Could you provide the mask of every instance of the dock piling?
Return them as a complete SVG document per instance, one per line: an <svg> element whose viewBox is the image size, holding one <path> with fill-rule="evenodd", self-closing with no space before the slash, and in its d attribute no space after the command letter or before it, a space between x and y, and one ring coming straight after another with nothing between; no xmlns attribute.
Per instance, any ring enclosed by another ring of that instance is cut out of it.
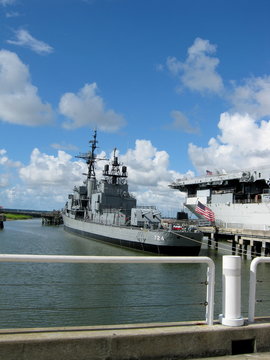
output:
<svg viewBox="0 0 270 360"><path fill-rule="evenodd" d="M231 255L237 255L243 256L245 257L249 255L253 258L257 256L266 256L270 255L270 230L258 230L244 229L213 226L200 226L199 228L207 239L207 244L210 248L214 247L218 252L219 246L219 241L225 240L231 242Z"/></svg>
<svg viewBox="0 0 270 360"><path fill-rule="evenodd" d="M51 212L42 214L42 225L59 225L63 224L63 221L62 216L60 211L53 211Z"/></svg>
<svg viewBox="0 0 270 360"><path fill-rule="evenodd" d="M0 229L1 231L4 227L4 221L6 221L6 216L4 214L0 214Z"/></svg>

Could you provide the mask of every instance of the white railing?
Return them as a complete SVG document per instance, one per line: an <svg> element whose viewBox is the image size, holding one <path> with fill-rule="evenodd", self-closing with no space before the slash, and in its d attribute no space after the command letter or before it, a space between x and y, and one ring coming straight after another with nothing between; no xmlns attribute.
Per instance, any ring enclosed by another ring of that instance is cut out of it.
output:
<svg viewBox="0 0 270 360"><path fill-rule="evenodd" d="M157 257L147 256L143 257L139 256L77 256L51 255L36 255L0 254L0 262L20 262L27 263L25 262L38 263L131 263L135 264L144 263L150 264L171 263L200 263L207 264L207 280L206 284L207 286L205 306L206 304L206 312L205 317L207 325L213 325L214 307L214 297L215 275L215 265L212 259L207 257L173 257L155 256Z"/></svg>
<svg viewBox="0 0 270 360"><path fill-rule="evenodd" d="M256 297L256 292L257 272L257 265L261 263L270 263L270 258L268 257L258 257L254 259L253 259L250 265L250 277L249 298L249 304L248 321L250 322L254 322L255 313Z"/></svg>

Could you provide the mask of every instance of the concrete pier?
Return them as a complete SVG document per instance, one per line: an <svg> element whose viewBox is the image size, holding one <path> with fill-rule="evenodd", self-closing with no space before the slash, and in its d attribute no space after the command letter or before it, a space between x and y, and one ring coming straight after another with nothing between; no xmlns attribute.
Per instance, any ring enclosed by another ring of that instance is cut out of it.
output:
<svg viewBox="0 0 270 360"><path fill-rule="evenodd" d="M198 227L208 239L208 246L212 248L213 244L212 241L214 241L214 245L215 249L218 249L218 242L223 240L227 240L231 242L231 253L234 255L241 255L246 256L249 250L252 257L261 256L267 256L270 252L270 231L258 230L242 229L232 228L228 228L213 226Z"/></svg>
<svg viewBox="0 0 270 360"><path fill-rule="evenodd" d="M132 360L136 359L145 360L177 360L241 354L270 351L270 318L257 320L255 324L247 324L242 327L229 327L218 324L211 326L193 322L179 323L103 326L68 328L22 329L0 330L0 360L31 360L35 359L42 360Z"/></svg>

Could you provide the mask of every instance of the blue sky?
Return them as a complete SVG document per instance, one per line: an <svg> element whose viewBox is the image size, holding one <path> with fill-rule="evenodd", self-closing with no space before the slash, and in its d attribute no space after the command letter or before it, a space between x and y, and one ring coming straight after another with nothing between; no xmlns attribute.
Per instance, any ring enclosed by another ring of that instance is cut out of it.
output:
<svg viewBox="0 0 270 360"><path fill-rule="evenodd" d="M82 180L83 164L73 156L88 150L88 142L95 126L98 130L99 152L109 158L114 147L118 148L120 159L128 165L130 190L137 196L139 204L156 205L166 214L173 215L182 207L184 195L169 189L167 185L179 177L202 174L207 170L226 170L268 165L270 158L270 63L269 24L270 2L265 0L135 0L0 0L0 205L7 207L43 209L61 208L68 193Z"/></svg>

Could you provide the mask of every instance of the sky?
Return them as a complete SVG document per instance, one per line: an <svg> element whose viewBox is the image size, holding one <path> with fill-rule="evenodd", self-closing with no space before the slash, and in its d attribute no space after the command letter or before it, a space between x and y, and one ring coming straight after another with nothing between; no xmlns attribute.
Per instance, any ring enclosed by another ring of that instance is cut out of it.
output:
<svg viewBox="0 0 270 360"><path fill-rule="evenodd" d="M93 130L97 129L98 145L97 156L110 159L116 146L120 161L128 167L130 192L136 196L138 205L156 205L165 216L175 216L177 211L182 211L185 194L169 188L170 183L185 176L197 176L209 171L228 171L270 165L270 35L269 24L270 0L30 0L0 0L0 205L7 208L46 210L61 209L74 186L84 181L85 163L75 155L89 151ZM98 176L104 165L104 161L98 161L97 166Z"/></svg>

